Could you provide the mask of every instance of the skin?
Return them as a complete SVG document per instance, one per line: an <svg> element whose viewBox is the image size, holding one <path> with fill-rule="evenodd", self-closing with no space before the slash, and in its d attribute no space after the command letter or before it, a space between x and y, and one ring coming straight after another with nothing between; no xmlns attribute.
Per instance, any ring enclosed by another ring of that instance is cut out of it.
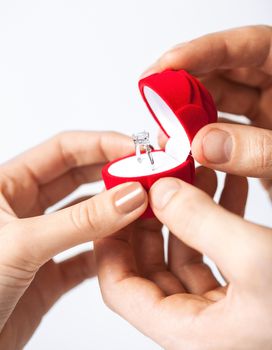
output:
<svg viewBox="0 0 272 350"><path fill-rule="evenodd" d="M139 207L129 213L121 213L114 203L115 195L129 184L123 185L53 213L44 215L45 210L66 196L82 184L98 180L103 165L112 159L127 154L132 146L129 138L121 134L106 132L68 132L60 134L16 158L0 166L0 245L1 249L0 260L0 349L22 349L39 324L43 316L62 295L86 279L95 275L96 271L93 251L88 251L60 263L55 263L51 258L62 251L81 243L91 241L114 232L128 225L143 213L147 205L147 196L142 189L144 200ZM114 147L118 143L118 149Z"/></svg>
<svg viewBox="0 0 272 350"><path fill-rule="evenodd" d="M250 122L249 126L221 123L204 127L196 136L192 148L194 157L205 166L232 174L227 176L220 203L216 204L212 199L216 186L213 172L204 168L199 168L195 187L177 179L165 178L155 183L149 194L149 200L157 219L144 222L138 221L113 236L95 242L95 252L99 279L103 297L108 306L165 349L208 350L268 350L272 349L271 325L272 321L272 276L270 267L272 263L272 230L249 222L242 218L246 201L247 185L243 176L253 176L265 179L265 185L270 191L272 174L271 160L272 92L271 78L272 74L272 29L266 26L253 26L212 34L175 47L161 57L144 75L148 75L169 68L187 70L201 79L211 92L220 111L246 115ZM208 132L215 127L228 133L232 136L233 145L229 161L215 164L205 158L203 150L204 139ZM207 266L202 261L203 254L209 256L216 264L227 282L225 287L220 286ZM163 242L161 232L162 224L166 225L171 232L168 243L168 256L164 257Z"/></svg>
<svg viewBox="0 0 272 350"><path fill-rule="evenodd" d="M192 146L192 153L196 160L207 167L233 174L261 178L266 189L272 194L272 169L271 165L272 117L272 26L249 26L206 35L186 43L179 44L164 54L144 73L142 77L171 68L175 70L184 69L199 78L211 93L219 111L233 114L246 116L250 125L241 125L225 123L210 124L201 129L194 139ZM203 151L203 141L206 134L214 128L228 132L231 136L233 143L233 147L230 161L216 164L207 159Z"/></svg>

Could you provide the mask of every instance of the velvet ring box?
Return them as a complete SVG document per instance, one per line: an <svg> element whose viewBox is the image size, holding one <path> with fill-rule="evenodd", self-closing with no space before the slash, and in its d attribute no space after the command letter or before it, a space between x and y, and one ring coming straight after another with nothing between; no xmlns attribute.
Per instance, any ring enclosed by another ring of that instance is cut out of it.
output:
<svg viewBox="0 0 272 350"><path fill-rule="evenodd" d="M189 183L193 183L195 172L194 160L191 154L191 144L196 133L205 125L217 121L217 111L212 98L208 91L199 81L184 70L177 71L171 70L167 70L162 72L151 75L139 81L139 89L144 101L156 122L168 138L167 142L164 149L151 151L154 162L153 169L147 157L139 164L135 153L125 157L112 161L103 168L102 175L106 188L109 189L117 185L127 182L139 181L148 192L154 182L163 177L175 177L183 180ZM152 217L153 215L151 208L149 206L142 217Z"/></svg>

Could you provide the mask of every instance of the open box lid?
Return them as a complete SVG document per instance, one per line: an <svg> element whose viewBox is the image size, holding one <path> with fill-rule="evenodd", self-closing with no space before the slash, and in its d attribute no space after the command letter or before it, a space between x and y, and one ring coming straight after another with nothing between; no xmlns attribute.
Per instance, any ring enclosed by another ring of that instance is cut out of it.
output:
<svg viewBox="0 0 272 350"><path fill-rule="evenodd" d="M211 96L205 87L195 78L183 70L176 71L172 70L167 70L163 72L151 75L139 81L139 88L142 96L146 104L152 115L163 131L169 138L179 138L186 133L188 145L192 143L194 137L199 130L208 123L212 123L217 121L217 111L215 105Z"/></svg>

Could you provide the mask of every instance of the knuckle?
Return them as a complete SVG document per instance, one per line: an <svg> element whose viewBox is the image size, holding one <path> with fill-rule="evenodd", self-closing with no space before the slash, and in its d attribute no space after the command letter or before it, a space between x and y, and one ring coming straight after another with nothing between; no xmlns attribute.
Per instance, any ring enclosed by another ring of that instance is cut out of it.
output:
<svg viewBox="0 0 272 350"><path fill-rule="evenodd" d="M74 132L72 131L61 131L57 133L53 136L52 140L56 142L59 145L57 146L62 146L63 142L68 138L68 139L72 137Z"/></svg>
<svg viewBox="0 0 272 350"><path fill-rule="evenodd" d="M98 237L101 230L101 219L100 210L97 202L94 197L92 199L82 202L72 207L71 208L71 220L76 229L84 233L87 232L92 234L93 239L96 239Z"/></svg>
<svg viewBox="0 0 272 350"><path fill-rule="evenodd" d="M111 293L107 292L109 291L104 290L103 292L102 290L102 298L104 303L107 307L113 311L117 311L115 309L115 304L112 299Z"/></svg>
<svg viewBox="0 0 272 350"><path fill-rule="evenodd" d="M127 279L116 280L109 278L108 279L105 283L100 283L102 296L103 301L108 308L115 312L119 313L119 311L123 308L124 304L120 306L120 296L126 288ZM124 298L123 303L128 302Z"/></svg>
<svg viewBox="0 0 272 350"><path fill-rule="evenodd" d="M113 131L109 131L105 132L99 133L98 144L97 151L99 152L101 159L107 160L111 160L112 158L112 151L111 147L109 147L111 141L112 141L116 139L117 141L121 134Z"/></svg>
<svg viewBox="0 0 272 350"><path fill-rule="evenodd" d="M34 276L40 266L40 263L37 258L28 239L28 231L26 226L22 223L21 219L15 219L4 226L1 231L1 245L2 249L1 254L0 273L10 279L11 277L15 278L18 282L22 284L29 283Z"/></svg>
<svg viewBox="0 0 272 350"><path fill-rule="evenodd" d="M72 142L71 144L71 139L73 139L73 135L76 133L73 131L62 131L55 135L54 140L55 141L61 157L63 162L67 167L68 168L72 168L76 166L77 166L77 160L75 155L71 148Z"/></svg>

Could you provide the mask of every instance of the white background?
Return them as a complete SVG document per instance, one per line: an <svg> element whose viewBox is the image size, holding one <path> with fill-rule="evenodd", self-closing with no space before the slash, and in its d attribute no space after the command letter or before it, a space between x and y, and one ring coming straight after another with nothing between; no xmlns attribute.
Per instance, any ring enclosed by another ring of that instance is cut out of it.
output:
<svg viewBox="0 0 272 350"><path fill-rule="evenodd" d="M272 4L270 0L187 1L177 0L98 1L86 0L48 0L44 1L0 0L0 162L5 160L64 129L110 129L130 133L144 129L156 134L157 128L144 106L137 90L137 80L140 73L165 50L175 44L209 32L248 24L271 23ZM158 349L158 346L140 334L103 305L95 279L84 283L61 299L45 318L26 350L59 349ZM271 207L266 195L256 181L252 179L247 214L248 219L270 226Z"/></svg>

